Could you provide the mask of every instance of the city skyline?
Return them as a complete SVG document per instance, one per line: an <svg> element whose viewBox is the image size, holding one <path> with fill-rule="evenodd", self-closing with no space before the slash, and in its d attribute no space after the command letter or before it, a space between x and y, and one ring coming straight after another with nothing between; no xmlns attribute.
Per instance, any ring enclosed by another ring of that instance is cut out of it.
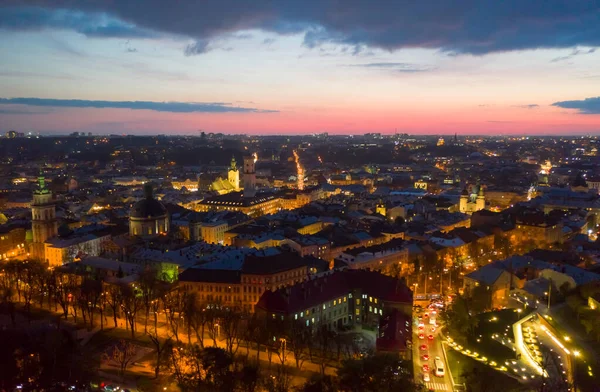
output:
<svg viewBox="0 0 600 392"><path fill-rule="evenodd" d="M325 132L332 134L378 133L515 135L594 134L600 131L600 74L596 68L600 57L600 7L592 2L480 2L476 3L431 1L417 4L355 2L350 6L333 1L275 2L180 2L166 10L157 2L131 2L9 1L0 6L0 52L5 60L0 67L0 131L39 132L47 134L64 134L72 132L147 134L197 134L199 129L209 132L263 134L297 134Z"/></svg>

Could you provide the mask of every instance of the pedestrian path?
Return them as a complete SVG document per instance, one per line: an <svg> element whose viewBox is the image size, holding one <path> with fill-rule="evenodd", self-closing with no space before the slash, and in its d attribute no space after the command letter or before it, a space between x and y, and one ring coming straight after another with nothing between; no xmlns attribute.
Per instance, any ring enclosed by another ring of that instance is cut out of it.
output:
<svg viewBox="0 0 600 392"><path fill-rule="evenodd" d="M448 391L450 390L448 386L444 383L438 382L426 382L425 385L429 390L442 391Z"/></svg>

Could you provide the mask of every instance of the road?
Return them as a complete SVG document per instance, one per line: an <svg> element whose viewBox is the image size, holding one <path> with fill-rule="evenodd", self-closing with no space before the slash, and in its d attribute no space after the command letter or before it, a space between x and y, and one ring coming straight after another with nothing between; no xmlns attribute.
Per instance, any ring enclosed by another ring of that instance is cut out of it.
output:
<svg viewBox="0 0 600 392"><path fill-rule="evenodd" d="M425 339L420 339L419 334L418 319L416 315L413 324L413 343L414 373L417 382L422 383L430 390L435 391L453 391L453 385L449 373L449 368L444 356L442 346L442 337L440 333L440 327L438 326L433 334L430 329L429 318L423 317ZM434 361L434 357L438 357L443 361L445 368L445 375L442 377L435 376ZM430 382L424 382L423 377L423 371L422 366L427 363L430 369L429 372L430 378ZM426 353L430 356L426 362L422 356ZM431 333L435 339L429 341L428 337ZM427 345L427 350L421 350L421 345Z"/></svg>

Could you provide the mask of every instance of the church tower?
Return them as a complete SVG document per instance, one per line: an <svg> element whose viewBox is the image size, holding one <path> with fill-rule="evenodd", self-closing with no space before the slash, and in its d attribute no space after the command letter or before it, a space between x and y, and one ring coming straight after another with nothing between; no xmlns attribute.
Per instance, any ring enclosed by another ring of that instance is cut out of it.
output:
<svg viewBox="0 0 600 392"><path fill-rule="evenodd" d="M31 203L32 217L32 232L33 236L32 247L32 256L37 259L46 261L45 252L45 241L56 236L58 228L56 218L55 205L53 200L52 193L46 186L45 179L41 172L38 178L38 187L33 194L33 202Z"/></svg>
<svg viewBox="0 0 600 392"><path fill-rule="evenodd" d="M255 157L251 155L246 155L248 156L244 156L243 179L244 184L243 195L246 198L253 198L256 194L256 185L255 162Z"/></svg>
<svg viewBox="0 0 600 392"><path fill-rule="evenodd" d="M467 188L465 187L462 192L460 197L459 206L459 211L462 213L467 213L469 197Z"/></svg>
<svg viewBox="0 0 600 392"><path fill-rule="evenodd" d="M240 179L239 172L235 158L236 157L232 157L230 168L228 171L228 180L234 188L235 192L240 190Z"/></svg>
<svg viewBox="0 0 600 392"><path fill-rule="evenodd" d="M476 211L479 211L485 209L485 199L484 190L482 185L479 185L479 189L478 194L476 200Z"/></svg>
<svg viewBox="0 0 600 392"><path fill-rule="evenodd" d="M385 217L387 217L387 211L386 204L380 199L376 206L376 213L381 215Z"/></svg>

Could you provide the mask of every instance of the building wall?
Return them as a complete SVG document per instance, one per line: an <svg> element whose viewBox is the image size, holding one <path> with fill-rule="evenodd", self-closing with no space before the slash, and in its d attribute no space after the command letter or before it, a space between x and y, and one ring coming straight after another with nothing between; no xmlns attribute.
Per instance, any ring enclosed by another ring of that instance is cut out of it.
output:
<svg viewBox="0 0 600 392"><path fill-rule="evenodd" d="M224 234L228 229L228 223L224 222L220 224L200 224L200 237L204 241L211 244L224 244Z"/></svg>
<svg viewBox="0 0 600 392"><path fill-rule="evenodd" d="M138 236L143 237L154 236L159 235L163 233L167 233L169 229L169 219L167 215L162 217L150 218L146 219L142 218L130 218L129 227L131 236Z"/></svg>
<svg viewBox="0 0 600 392"><path fill-rule="evenodd" d="M45 257L51 268L52 267L60 266L73 261L72 259L77 253L81 252L89 256L99 256L103 249L104 244L110 240L110 236L102 236L104 237L99 237L83 242L66 246L54 246L50 243L45 243Z"/></svg>

